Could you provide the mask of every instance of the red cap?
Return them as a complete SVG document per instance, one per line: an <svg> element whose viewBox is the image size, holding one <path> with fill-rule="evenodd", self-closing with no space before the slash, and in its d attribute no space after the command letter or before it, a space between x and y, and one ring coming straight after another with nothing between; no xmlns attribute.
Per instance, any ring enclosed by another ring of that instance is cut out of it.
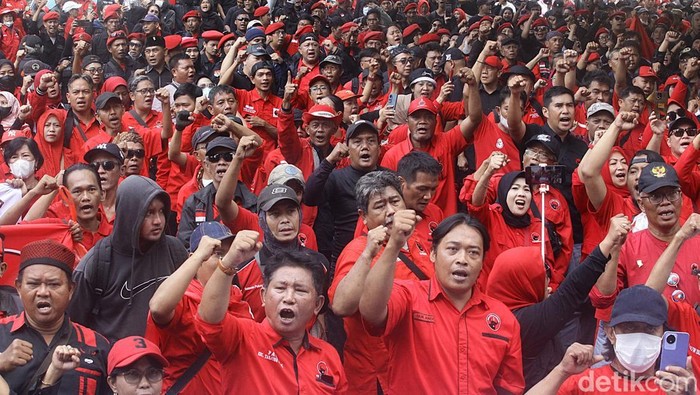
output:
<svg viewBox="0 0 700 395"><path fill-rule="evenodd" d="M598 52L593 52L588 56L587 61L589 63L591 63L596 61L600 59L600 56Z"/></svg>
<svg viewBox="0 0 700 395"><path fill-rule="evenodd" d="M603 28L601 27L596 31L595 38L599 38L597 37L605 33L610 34L610 32L607 28Z"/></svg>
<svg viewBox="0 0 700 395"><path fill-rule="evenodd" d="M439 28L436 33L438 36L447 35L451 35L451 33L448 29L444 28Z"/></svg>
<svg viewBox="0 0 700 395"><path fill-rule="evenodd" d="M659 17L654 24L654 26L663 25L667 27L668 28L671 24L671 22L667 17L663 16L661 17Z"/></svg>
<svg viewBox="0 0 700 395"><path fill-rule="evenodd" d="M92 41L92 37L87 33L83 31L84 32L79 32L73 35L73 42L82 41L90 42Z"/></svg>
<svg viewBox="0 0 700 395"><path fill-rule="evenodd" d="M413 34L417 32L420 32L420 26L417 24L415 23L410 25L403 30L403 38L406 38Z"/></svg>
<svg viewBox="0 0 700 395"><path fill-rule="evenodd" d="M198 41L196 38L190 37L183 37L180 43L180 47L183 49L190 48L197 48L198 46Z"/></svg>
<svg viewBox="0 0 700 395"><path fill-rule="evenodd" d="M361 96L355 93L350 90L342 90L335 93L335 95L343 101L348 100L353 98L357 99Z"/></svg>
<svg viewBox="0 0 700 395"><path fill-rule="evenodd" d="M493 18L491 16L487 15L483 16L479 21L479 22L484 21L488 21L493 22Z"/></svg>
<svg viewBox="0 0 700 395"><path fill-rule="evenodd" d="M260 6L262 7L258 7L254 12L254 17L258 18L263 16L270 12L270 8L267 6Z"/></svg>
<svg viewBox="0 0 700 395"><path fill-rule="evenodd" d="M118 340L113 346L108 355L108 374L111 375L114 369L128 366L145 356L150 356L155 358L159 363L165 367L169 365L168 361L162 354L158 346L150 341L140 336L131 336Z"/></svg>
<svg viewBox="0 0 700 395"><path fill-rule="evenodd" d="M313 5L312 5L310 10L312 11L319 8L325 8L325 3L321 2L318 2Z"/></svg>
<svg viewBox="0 0 700 395"><path fill-rule="evenodd" d="M59 15L58 13L54 11L50 11L45 14L44 15L42 19L45 22L51 20L57 20L59 19Z"/></svg>
<svg viewBox="0 0 700 395"><path fill-rule="evenodd" d="M201 19L202 17L200 12L196 10L192 10L188 12L182 17L182 20L183 22L187 20L188 18L192 17L199 18Z"/></svg>
<svg viewBox="0 0 700 395"><path fill-rule="evenodd" d="M9 14L7 13L15 14L14 10L13 10L9 8L3 8L1 9L0 10L0 15Z"/></svg>
<svg viewBox="0 0 700 395"><path fill-rule="evenodd" d="M410 104L408 110L408 114L409 116L414 113L421 110L427 110L433 114L437 114L437 109L433 101L427 98L420 97L420 98L413 100Z"/></svg>
<svg viewBox="0 0 700 395"><path fill-rule="evenodd" d="M295 34L295 36L299 37L300 36L303 34L308 33L312 33L313 31L313 27L310 25L305 25L305 26L298 28L298 29Z"/></svg>
<svg viewBox="0 0 700 395"><path fill-rule="evenodd" d="M325 105L317 104L312 106L308 112L303 113L302 117L303 121L307 124L315 119L322 119L329 120L333 121L336 125L340 125L341 115L337 113L332 107Z"/></svg>
<svg viewBox="0 0 700 395"><path fill-rule="evenodd" d="M568 34L568 27L566 26L562 26L558 28L555 30L563 34Z"/></svg>
<svg viewBox="0 0 700 395"><path fill-rule="evenodd" d="M285 26L283 22L277 22L269 25L265 30L265 34L268 35L269 35L280 29L284 29Z"/></svg>
<svg viewBox="0 0 700 395"><path fill-rule="evenodd" d="M417 4L415 3L410 3L406 5L404 9L404 13L406 13L411 10L416 10L417 8Z"/></svg>
<svg viewBox="0 0 700 395"><path fill-rule="evenodd" d="M119 18L119 9L109 9L108 11L107 6L104 11L104 15L103 20L106 21L109 19L115 18Z"/></svg>
<svg viewBox="0 0 700 395"><path fill-rule="evenodd" d="M485 58L484 63L485 64L492 67L500 70L503 66L502 62L498 56L493 55Z"/></svg>
<svg viewBox="0 0 700 395"><path fill-rule="evenodd" d="M124 39L122 40L128 41L128 39L127 35L124 31L120 30L110 33L107 39L107 47L108 47L115 41L119 39Z"/></svg>
<svg viewBox="0 0 700 395"><path fill-rule="evenodd" d="M418 43L419 45L423 45L432 42L439 42L440 40L440 36L434 33L429 33L422 35Z"/></svg>
<svg viewBox="0 0 700 395"><path fill-rule="evenodd" d="M497 33L499 33L503 31L503 30L507 28L514 29L513 25L510 23L507 22L502 24L497 28Z"/></svg>
<svg viewBox="0 0 700 395"><path fill-rule="evenodd" d="M341 32L345 33L346 32L347 32L353 28L359 27L360 26L356 23L352 22L347 22L341 26Z"/></svg>
<svg viewBox="0 0 700 395"><path fill-rule="evenodd" d="M664 88L667 87L671 86L675 86L680 80L680 79L679 75L672 75L668 77L664 84Z"/></svg>
<svg viewBox="0 0 700 395"><path fill-rule="evenodd" d="M480 26L480 22L476 22L469 26L468 31L469 32L471 32L475 30L478 30Z"/></svg>
<svg viewBox="0 0 700 395"><path fill-rule="evenodd" d="M611 19L617 16L621 16L626 17L626 13L624 11L620 10L619 10L617 11L616 11L611 14L610 14L609 18L611 18Z"/></svg>
<svg viewBox="0 0 700 395"><path fill-rule="evenodd" d="M224 48L223 47L227 41L236 39L236 37L235 33L230 33L226 35L225 35L219 40L218 49Z"/></svg>
<svg viewBox="0 0 700 395"><path fill-rule="evenodd" d="M545 26L549 26L548 23L547 19L543 17L541 17L533 21L532 25L533 29L534 27Z"/></svg>
<svg viewBox="0 0 700 395"><path fill-rule="evenodd" d="M128 40L136 40L141 42L144 43L146 37L144 33L138 33L134 32L136 33L132 33L127 36Z"/></svg>
<svg viewBox="0 0 700 395"><path fill-rule="evenodd" d="M384 36L382 32L376 31L370 31L365 34L363 40L363 44L365 44L370 40L375 40L384 41Z"/></svg>
<svg viewBox="0 0 700 395"><path fill-rule="evenodd" d="M31 131L30 131L26 129L21 129L19 130L11 130L5 131L5 132L2 137L2 140L0 140L0 145L19 137L31 138Z"/></svg>
<svg viewBox="0 0 700 395"><path fill-rule="evenodd" d="M182 38L180 35L169 35L164 37L165 45L166 49L171 50L172 50L179 46L181 42Z"/></svg>
<svg viewBox="0 0 700 395"><path fill-rule="evenodd" d="M576 16L589 15L589 14L588 10L582 9L583 10L578 10L574 12L575 17Z"/></svg>
<svg viewBox="0 0 700 395"><path fill-rule="evenodd" d="M206 41L219 41L224 35L223 33L215 30L207 30L209 31L204 31L201 35L202 39Z"/></svg>
<svg viewBox="0 0 700 395"><path fill-rule="evenodd" d="M523 24L523 23L529 19L530 15L528 14L522 16L517 20L516 25L517 26L519 26Z"/></svg>
<svg viewBox="0 0 700 395"><path fill-rule="evenodd" d="M108 77L104 82L103 87L104 92L114 92L115 89L120 86L128 87L127 81L123 78L118 76Z"/></svg>
<svg viewBox="0 0 700 395"><path fill-rule="evenodd" d="M653 78L654 78L658 80L658 77L654 70L649 66L641 66L639 69L638 76L648 78L646 77Z"/></svg>

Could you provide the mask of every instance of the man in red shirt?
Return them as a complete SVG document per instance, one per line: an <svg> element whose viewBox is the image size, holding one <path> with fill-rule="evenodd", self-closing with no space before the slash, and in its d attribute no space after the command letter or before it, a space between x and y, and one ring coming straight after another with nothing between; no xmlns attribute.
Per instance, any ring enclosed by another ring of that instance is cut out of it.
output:
<svg viewBox="0 0 700 395"><path fill-rule="evenodd" d="M324 304L323 283L325 276L323 266L308 254L303 252L280 252L270 257L264 267L264 285L262 290L266 319L261 323L235 317L227 312L230 296L230 290L236 266L253 258L262 247L259 232L245 230L238 232L229 251L219 263L204 289L198 314L195 318L195 327L205 344L222 365L222 371L237 372L225 376L223 383L223 393L272 393L283 389L297 393L306 392L318 394L347 392L347 382L339 356L332 346L310 335L306 328L320 311Z"/></svg>
<svg viewBox="0 0 700 395"><path fill-rule="evenodd" d="M446 215L457 213L457 193L455 183L454 166L451 165L457 157L472 140L472 136L483 118L478 90L478 83L472 71L464 67L459 73L462 80L465 84L464 93L464 100L468 100L469 115L461 123L445 133L435 134L437 108L431 100L424 98L415 99L409 106L408 117L409 138L390 149L385 155L381 166L397 171L399 160L410 151L417 150L427 152L443 164L443 169L433 201L437 206L441 207Z"/></svg>
<svg viewBox="0 0 700 395"><path fill-rule="evenodd" d="M301 91L308 91L311 79L320 74L320 68L321 54L320 47L317 36L313 33L304 33L299 37L298 44L298 51L301 56L295 68L292 69L292 74Z"/></svg>
<svg viewBox="0 0 700 395"><path fill-rule="evenodd" d="M376 264L369 270L359 303L359 309L366 326L372 335L381 336L389 352L388 393L432 393L437 388L446 393L476 393L480 394L521 393L525 386L522 368L520 329L516 319L505 305L481 292L476 283L483 261L484 253L489 249L489 236L484 226L467 214L457 214L445 219L433 232L433 249L430 256L435 265L435 275L431 280L417 281L394 281L398 254L414 227L417 219L414 212L406 211L394 216L390 236L383 253Z"/></svg>

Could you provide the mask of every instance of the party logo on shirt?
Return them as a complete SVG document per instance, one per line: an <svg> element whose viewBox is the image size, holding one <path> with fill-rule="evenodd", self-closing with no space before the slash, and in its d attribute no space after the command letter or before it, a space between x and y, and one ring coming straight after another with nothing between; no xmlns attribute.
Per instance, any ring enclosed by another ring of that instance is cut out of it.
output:
<svg viewBox="0 0 700 395"><path fill-rule="evenodd" d="M551 201L550 199L550 208L554 210L559 210L559 209L561 205L560 201L556 199L552 199Z"/></svg>
<svg viewBox="0 0 700 395"><path fill-rule="evenodd" d="M317 371L316 380L319 382L329 386L334 387L334 377L330 373L327 364L323 361L319 361L317 364Z"/></svg>
<svg viewBox="0 0 700 395"><path fill-rule="evenodd" d="M298 233L298 239L301 246L305 247L307 242L307 235L304 233L300 233L302 232Z"/></svg>
<svg viewBox="0 0 700 395"><path fill-rule="evenodd" d="M531 242L534 243L540 242L540 237L539 233L534 232L532 233L531 234Z"/></svg>
<svg viewBox="0 0 700 395"><path fill-rule="evenodd" d="M500 330L501 322L501 318L495 313L491 313L487 315L486 320L487 324L491 330L496 331Z"/></svg>
<svg viewBox="0 0 700 395"><path fill-rule="evenodd" d="M255 108L250 105L246 104L243 109L243 111L248 113L255 114L256 112Z"/></svg>
<svg viewBox="0 0 700 395"><path fill-rule="evenodd" d="M498 138L496 142L496 146L498 149L502 149L504 146L503 140L500 138Z"/></svg>
<svg viewBox="0 0 700 395"><path fill-rule="evenodd" d="M278 118L279 114L279 110L281 109L277 108L273 108L272 115L274 118Z"/></svg>

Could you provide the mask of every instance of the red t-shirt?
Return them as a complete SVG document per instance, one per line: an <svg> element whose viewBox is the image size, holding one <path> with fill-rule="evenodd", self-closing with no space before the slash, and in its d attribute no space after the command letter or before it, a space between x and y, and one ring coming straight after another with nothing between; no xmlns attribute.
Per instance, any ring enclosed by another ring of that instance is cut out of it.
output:
<svg viewBox="0 0 700 395"><path fill-rule="evenodd" d="M101 204L98 209L98 213L97 215L100 221L97 232L92 232L83 228L83 240L80 242L88 251L101 239L108 236L112 230L112 226L107 219L107 217L103 210ZM60 201L54 201L47 210L44 216L46 218L55 218L68 220L71 217L69 208Z"/></svg>
<svg viewBox="0 0 700 395"><path fill-rule="evenodd" d="M689 341L689 353L694 371L700 371L700 322L698 319L698 314L693 306L686 302L675 302L670 298L666 297L668 308L668 325L678 331L688 332L690 336Z"/></svg>
<svg viewBox="0 0 700 395"><path fill-rule="evenodd" d="M520 152L513 139L509 134L503 131L488 117L483 117L481 122L477 127L474 133L474 144L476 159L475 166L479 167L483 161L489 158L492 152L497 151L505 153L510 160L499 172L504 174L513 171L521 171Z"/></svg>
<svg viewBox="0 0 700 395"><path fill-rule="evenodd" d="M589 369L577 375L572 376L565 380L557 392L558 395L594 394L604 395L613 394L624 394L628 395L639 394L657 394L662 395L667 393L655 384L653 377L642 381L632 382L626 377L616 374L609 364L598 368Z"/></svg>

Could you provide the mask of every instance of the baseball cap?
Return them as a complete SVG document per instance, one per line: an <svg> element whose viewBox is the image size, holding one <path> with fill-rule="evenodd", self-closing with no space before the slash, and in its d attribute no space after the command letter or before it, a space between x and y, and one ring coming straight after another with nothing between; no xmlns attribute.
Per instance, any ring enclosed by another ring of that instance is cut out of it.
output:
<svg viewBox="0 0 700 395"><path fill-rule="evenodd" d="M349 100L354 98L355 99L359 98L360 96L361 95L357 94L350 90L342 90L335 93L335 95L343 101Z"/></svg>
<svg viewBox="0 0 700 395"><path fill-rule="evenodd" d="M408 114L409 116L418 111L423 110L429 111L433 114L437 114L437 109L434 104L432 100L421 97L414 100L410 103L408 110Z"/></svg>
<svg viewBox="0 0 700 395"><path fill-rule="evenodd" d="M256 28L251 28L246 31L245 37L246 41L250 42L256 38L264 38L265 34L262 28L260 28L254 27Z"/></svg>
<svg viewBox="0 0 700 395"><path fill-rule="evenodd" d="M103 109L110 100L113 100L120 104L122 104L122 100L119 96L112 92L105 92L101 94L100 94L96 100L95 101L95 106L97 110L99 110Z"/></svg>
<svg viewBox="0 0 700 395"><path fill-rule="evenodd" d="M82 61L81 66L83 68L87 67L90 64L97 63L102 64L101 59L96 55L88 55L84 57Z"/></svg>
<svg viewBox="0 0 700 395"><path fill-rule="evenodd" d="M304 123L308 123L315 119L324 119L333 121L337 126L340 122L340 115L336 113L332 107L325 105L317 104L312 106L309 111L304 113L302 117Z"/></svg>
<svg viewBox="0 0 700 395"><path fill-rule="evenodd" d="M667 319L668 309L664 300L660 293L644 285L637 285L622 290L617 297L613 306L611 318L609 324L611 326L615 326L622 323L631 322L639 322L654 326L661 326Z"/></svg>
<svg viewBox="0 0 700 395"><path fill-rule="evenodd" d="M28 75L35 76L39 71L44 70L51 70L51 67L47 64L38 60L30 60L25 62L22 68L22 71L25 76Z"/></svg>
<svg viewBox="0 0 700 395"><path fill-rule="evenodd" d="M690 47L686 47L688 48L685 48L680 52L679 59L692 58L692 57L699 58L700 58L700 52Z"/></svg>
<svg viewBox="0 0 700 395"><path fill-rule="evenodd" d="M341 58L339 56L335 55L327 55L320 63L320 68L322 68L327 64L332 64L341 65L342 67L343 62Z"/></svg>
<svg viewBox="0 0 700 395"><path fill-rule="evenodd" d="M658 79L658 77L655 71L649 66L641 66L638 71L638 72L637 76L641 77Z"/></svg>
<svg viewBox="0 0 700 395"><path fill-rule="evenodd" d="M306 187L305 186L305 180L302 171L297 167L291 164L285 163L281 163L274 168L270 173L268 177L267 185L277 184L288 185L288 182L293 180L299 183L302 188Z"/></svg>
<svg viewBox="0 0 700 395"><path fill-rule="evenodd" d="M197 129L194 134L191 141L192 147L194 148L198 145L207 141L211 137L216 134L217 135L222 135L214 130L211 126L202 126Z"/></svg>
<svg viewBox="0 0 700 395"><path fill-rule="evenodd" d="M257 27L264 28L262 22L256 19L252 19L254 20L249 21L246 27L246 30L248 30L254 27Z"/></svg>
<svg viewBox="0 0 700 395"><path fill-rule="evenodd" d="M207 144L206 149L206 154L209 155L214 149L219 148L225 148L230 150L235 151L237 147L235 141L229 137L221 136L216 136Z"/></svg>
<svg viewBox="0 0 700 395"><path fill-rule="evenodd" d="M42 45L42 41L40 37L36 35L30 34L23 37L22 41L26 47L37 47Z"/></svg>
<svg viewBox="0 0 700 395"><path fill-rule="evenodd" d="M232 240L234 237L229 228L217 221L210 221L202 223L193 230L190 236L190 242L189 251L194 252L198 247L201 240L204 236L207 236L220 241Z"/></svg>
<svg viewBox="0 0 700 395"><path fill-rule="evenodd" d="M21 137L28 138L32 138L31 132L28 128L24 128L19 130L7 130L3 133L2 138L0 141L0 145L2 145L17 138Z"/></svg>
<svg viewBox="0 0 700 395"><path fill-rule="evenodd" d="M266 50L264 46L260 45L251 45L246 48L246 54L249 54L260 57L263 56L270 57L270 55Z"/></svg>
<svg viewBox="0 0 700 395"><path fill-rule="evenodd" d="M465 56L463 52L458 48L450 48L443 54L440 65L443 65L448 61L464 60Z"/></svg>
<svg viewBox="0 0 700 395"><path fill-rule="evenodd" d="M498 56L489 56L484 59L484 64L488 65L489 66L500 70L503 66L502 62Z"/></svg>
<svg viewBox="0 0 700 395"><path fill-rule="evenodd" d="M558 158L561 148L561 144L558 139L547 133L540 133L532 137L525 143L524 148L529 148L533 145L538 144L542 145L556 157Z"/></svg>
<svg viewBox="0 0 700 395"><path fill-rule="evenodd" d="M149 340L140 336L130 336L119 340L113 345L108 355L108 374L111 375L116 368L120 368L128 366L146 355L154 358L164 367L169 365L168 361L162 354L159 347Z"/></svg>
<svg viewBox="0 0 700 395"><path fill-rule="evenodd" d="M313 41L318 42L318 40L317 36L313 33L309 32L310 33L305 33L300 36L298 40L298 42L300 45L305 42L308 41Z"/></svg>
<svg viewBox="0 0 700 395"><path fill-rule="evenodd" d="M690 125L694 127L698 127L697 126L694 120L690 118L685 116L682 116L677 118L672 122L670 123L668 129L669 133L677 128L679 125L684 124Z"/></svg>
<svg viewBox="0 0 700 395"><path fill-rule="evenodd" d="M151 37L147 37L144 44L144 48L153 47L160 47L165 48L165 39L161 36L149 36Z"/></svg>
<svg viewBox="0 0 700 395"><path fill-rule="evenodd" d="M434 76L432 71L426 68L420 68L411 72L409 77L410 83L410 87L419 82L426 81L432 83L434 87L436 83Z"/></svg>
<svg viewBox="0 0 700 395"><path fill-rule="evenodd" d="M151 14L147 14L139 21L143 23L156 22L160 22L160 20L158 16Z"/></svg>
<svg viewBox="0 0 700 395"><path fill-rule="evenodd" d="M251 76L255 76L256 72L261 69L268 69L272 71L274 71L274 65L269 61L264 60L262 61L257 62L252 66L251 71Z"/></svg>
<svg viewBox="0 0 700 395"><path fill-rule="evenodd" d="M515 44L520 47L520 43L514 38L510 37L505 37L501 42L501 47L507 46L508 45Z"/></svg>
<svg viewBox="0 0 700 395"><path fill-rule="evenodd" d="M80 4L74 1L67 1L67 2L63 4L62 9L64 13L67 13L73 10L80 9Z"/></svg>
<svg viewBox="0 0 700 395"><path fill-rule="evenodd" d="M64 245L52 239L46 239L42 240L36 241L27 244L21 249L19 271L21 271L30 266L39 264L53 266L65 271L70 279L72 275L72 269L76 262L76 258L74 253Z"/></svg>
<svg viewBox="0 0 700 395"><path fill-rule="evenodd" d="M290 187L282 184L270 184L262 190L258 198L258 212L263 211L268 211L276 204L281 201L288 200L293 202L298 205L299 205L296 192Z"/></svg>
<svg viewBox="0 0 700 395"><path fill-rule="evenodd" d="M101 153L106 153L112 156L116 159L123 164L124 160L123 154L119 147L115 144L111 143L102 143L93 148L85 153L84 158L85 162L89 163L93 160L95 156Z"/></svg>
<svg viewBox="0 0 700 395"><path fill-rule="evenodd" d="M613 107L609 104L607 103L598 102L594 103L588 108L587 113L587 117L590 117L595 114L599 112L603 111L607 112L614 117L615 117L615 112Z"/></svg>
<svg viewBox="0 0 700 395"><path fill-rule="evenodd" d="M652 162L642 169L638 182L638 189L640 192L649 193L663 187L673 187L680 188L680 186L677 174L673 167L663 162Z"/></svg>
<svg viewBox="0 0 700 395"><path fill-rule="evenodd" d="M348 127L346 134L346 142L348 141L357 134L362 131L368 130L372 132L378 136L379 132L376 126L371 122L364 120L359 120Z"/></svg>
<svg viewBox="0 0 700 395"><path fill-rule="evenodd" d="M512 75L521 75L529 78L533 81L537 80L536 79L534 73L530 69L525 66L519 65L513 65L507 69L501 74L501 78L505 81Z"/></svg>

